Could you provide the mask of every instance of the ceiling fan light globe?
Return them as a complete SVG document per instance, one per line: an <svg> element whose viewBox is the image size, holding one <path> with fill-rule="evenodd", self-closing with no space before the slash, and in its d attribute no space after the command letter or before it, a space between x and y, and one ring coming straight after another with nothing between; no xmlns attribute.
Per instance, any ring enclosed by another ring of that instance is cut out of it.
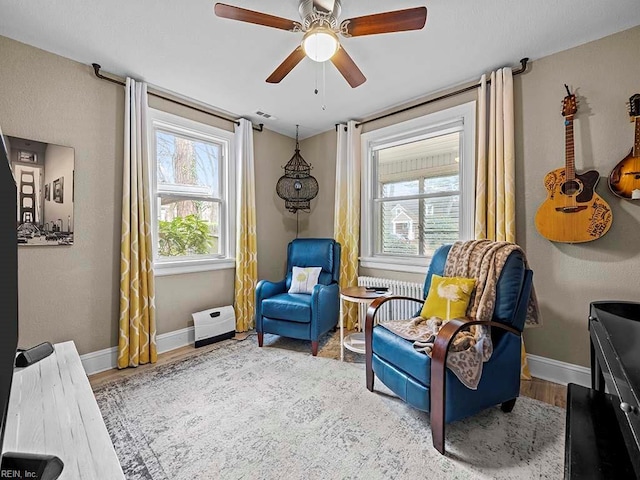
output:
<svg viewBox="0 0 640 480"><path fill-rule="evenodd" d="M302 42L303 49L307 57L316 62L324 62L330 59L336 52L338 50L339 44L337 37L332 31L324 28L319 28L308 31L305 35Z"/></svg>

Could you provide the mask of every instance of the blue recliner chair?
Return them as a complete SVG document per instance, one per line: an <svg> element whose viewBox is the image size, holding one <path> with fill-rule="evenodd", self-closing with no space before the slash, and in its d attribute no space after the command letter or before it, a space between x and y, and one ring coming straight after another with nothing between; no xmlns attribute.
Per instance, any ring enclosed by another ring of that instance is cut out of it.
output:
<svg viewBox="0 0 640 480"><path fill-rule="evenodd" d="M478 322L471 319L453 319L443 326L438 335L431 356L415 351L412 342L399 337L381 325L375 325L375 315L379 307L389 301L393 301L394 297L382 297L374 301L368 311L365 328L366 354L366 387L372 392L374 387L374 375L403 400L417 409L430 413L432 434L434 447L441 453L445 453L444 439L445 424L477 413L489 407L501 404L502 411L509 412L513 409L520 387L521 357L521 333L524 326L532 284L532 271L526 268L521 252L515 251L509 255L498 280L496 299L492 322ZM490 360L483 365L483 372L477 390L472 390L464 386L452 372L446 368L446 357L450 343L459 331L473 324L491 325L494 350ZM434 253L424 284L424 297L426 298L433 274L443 275L445 263L451 246L446 244ZM421 305L425 300L414 300Z"/></svg>
<svg viewBox="0 0 640 480"><path fill-rule="evenodd" d="M341 245L332 239L296 239L288 244L286 278L278 283L262 280L256 286L256 325L259 347L263 346L263 333L270 333L293 338L311 340L313 357L317 355L319 337L336 326L339 319L339 280ZM293 266L302 267L323 267L317 283L311 294L288 294L291 284L292 270Z"/></svg>

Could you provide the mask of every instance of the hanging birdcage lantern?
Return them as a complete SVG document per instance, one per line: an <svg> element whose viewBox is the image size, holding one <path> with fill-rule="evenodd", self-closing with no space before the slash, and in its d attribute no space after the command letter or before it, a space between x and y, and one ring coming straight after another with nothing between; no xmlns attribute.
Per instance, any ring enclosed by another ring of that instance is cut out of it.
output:
<svg viewBox="0 0 640 480"><path fill-rule="evenodd" d="M279 197L285 200L285 208L293 214L300 210L305 211L310 211L310 201L317 196L319 189L318 182L310 173L312 167L304 159L300 154L298 138L298 124L296 127L296 144L295 153L284 167L285 173L278 181L276 187L276 191Z"/></svg>

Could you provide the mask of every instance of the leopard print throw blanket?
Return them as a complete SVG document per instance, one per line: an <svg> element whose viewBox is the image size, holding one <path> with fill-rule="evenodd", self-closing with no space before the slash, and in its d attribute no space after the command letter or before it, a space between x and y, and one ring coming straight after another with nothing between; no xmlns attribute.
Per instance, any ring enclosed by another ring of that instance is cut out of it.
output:
<svg viewBox="0 0 640 480"><path fill-rule="evenodd" d="M476 286L471 296L467 315L482 320L492 320L495 304L497 282L503 267L511 252L520 251L524 258L524 253L520 247L508 242L497 242L486 240L457 242L452 245L445 264L444 275L450 277L455 276L476 279ZM493 349L489 328L484 326L472 326L467 330L459 332L454 339L447 357L447 366L466 387L476 390L481 378L483 363L490 359ZM416 317L409 320L390 321L379 324L401 337L414 342L414 349L430 355L437 334L445 321L437 317L428 318ZM526 323L530 325L540 325L541 321L534 290L529 300Z"/></svg>

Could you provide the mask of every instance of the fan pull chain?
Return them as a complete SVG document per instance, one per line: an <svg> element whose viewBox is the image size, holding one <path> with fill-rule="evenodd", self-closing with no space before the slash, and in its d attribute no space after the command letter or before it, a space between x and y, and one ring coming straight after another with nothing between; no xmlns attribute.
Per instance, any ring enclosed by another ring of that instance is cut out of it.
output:
<svg viewBox="0 0 640 480"><path fill-rule="evenodd" d="M322 102L321 107L323 111L326 110L326 62L322 62ZM316 68L315 77L315 82L314 95L318 95L319 91L318 86L318 80L320 64L318 64Z"/></svg>
<svg viewBox="0 0 640 480"><path fill-rule="evenodd" d="M319 65L315 62L313 63L316 63L315 82L314 94L317 95L319 91L318 88L318 73Z"/></svg>
<svg viewBox="0 0 640 480"><path fill-rule="evenodd" d="M326 65L326 61L322 63L322 107L321 107L323 111L326 110Z"/></svg>

